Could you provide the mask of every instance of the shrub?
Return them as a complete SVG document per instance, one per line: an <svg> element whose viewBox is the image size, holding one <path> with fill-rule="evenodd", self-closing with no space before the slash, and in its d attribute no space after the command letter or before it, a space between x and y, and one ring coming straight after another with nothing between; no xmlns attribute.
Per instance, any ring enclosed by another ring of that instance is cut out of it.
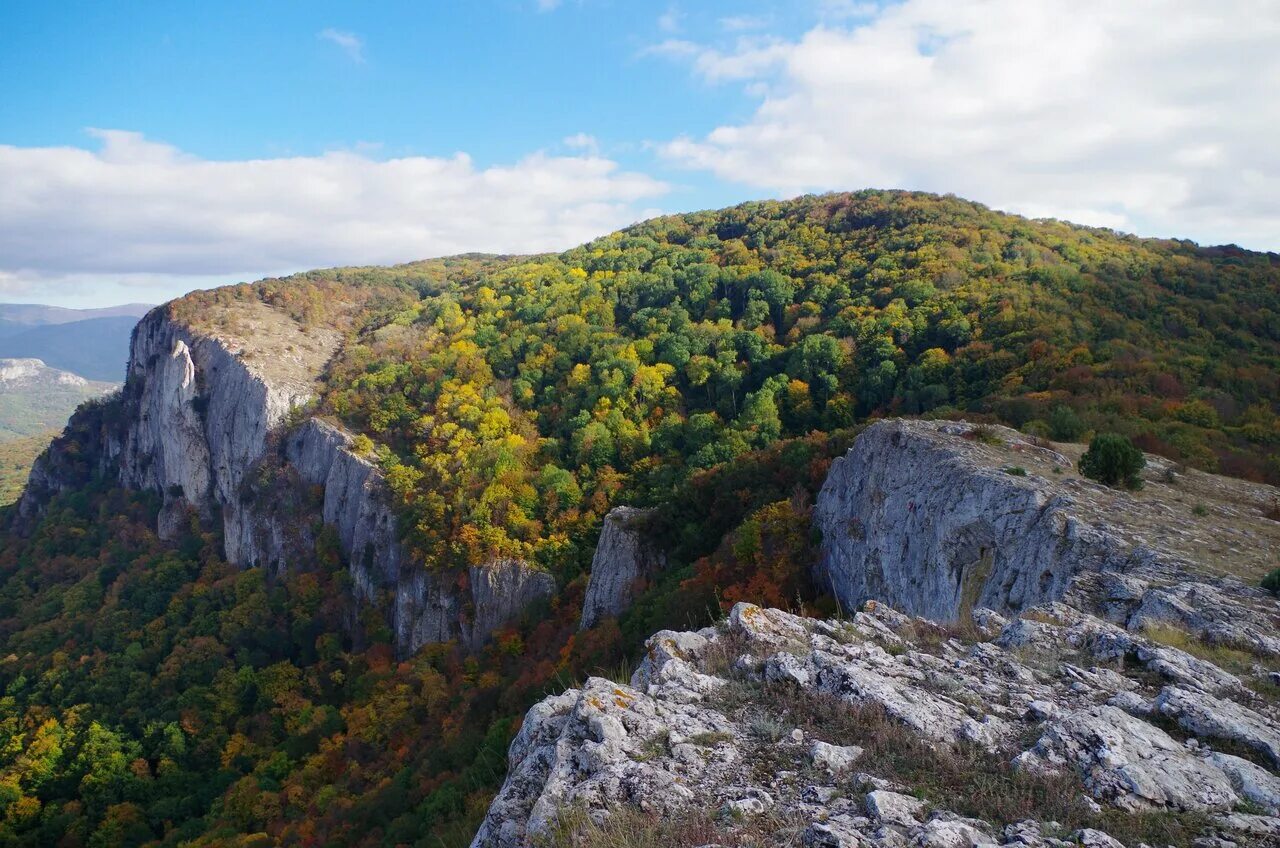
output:
<svg viewBox="0 0 1280 848"><path fill-rule="evenodd" d="M1145 465L1145 455L1127 438L1114 432L1095 436L1079 462L1079 471L1085 476L1113 487L1124 486L1131 489L1141 488L1139 473Z"/></svg>
<svg viewBox="0 0 1280 848"><path fill-rule="evenodd" d="M1048 423L1049 435L1054 439L1060 441L1073 441L1080 437L1084 432L1086 425L1075 410L1070 407L1061 405L1054 408L1050 415Z"/></svg>
<svg viewBox="0 0 1280 848"><path fill-rule="evenodd" d="M1274 595L1280 596L1280 567L1268 573L1261 581L1261 587L1269 591Z"/></svg>

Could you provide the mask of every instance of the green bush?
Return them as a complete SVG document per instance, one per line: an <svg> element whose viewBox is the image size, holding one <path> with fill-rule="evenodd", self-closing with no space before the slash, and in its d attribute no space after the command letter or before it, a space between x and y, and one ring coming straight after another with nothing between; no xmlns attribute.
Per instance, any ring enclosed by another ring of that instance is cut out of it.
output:
<svg viewBox="0 0 1280 848"><path fill-rule="evenodd" d="M1274 595L1280 596L1280 567L1268 573L1261 581L1261 587L1269 591Z"/></svg>
<svg viewBox="0 0 1280 848"><path fill-rule="evenodd" d="M1079 463L1080 474L1113 487L1123 486L1132 489L1141 488L1140 472L1145 465L1145 456L1127 437L1113 433L1106 433L1094 437Z"/></svg>

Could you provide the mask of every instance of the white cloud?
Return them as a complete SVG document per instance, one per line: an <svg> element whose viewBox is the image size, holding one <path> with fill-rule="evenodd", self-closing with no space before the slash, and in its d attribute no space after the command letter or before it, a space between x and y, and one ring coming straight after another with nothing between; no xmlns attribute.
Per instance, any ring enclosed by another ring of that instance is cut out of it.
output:
<svg viewBox="0 0 1280 848"><path fill-rule="evenodd" d="M537 0L537 8L539 12L549 12L558 8L561 4L562 0Z"/></svg>
<svg viewBox="0 0 1280 848"><path fill-rule="evenodd" d="M580 132L563 138L562 142L565 146L571 149L585 152L587 155L595 156L599 154L599 143L596 137L588 133Z"/></svg>
<svg viewBox="0 0 1280 848"><path fill-rule="evenodd" d="M0 147L0 290L11 296L23 291L50 299L97 281L154 289L160 279L169 279L169 292L183 291L219 280L251 279L270 273L339 264L392 263L467 251L532 252L563 249L637 220L649 211L638 204L665 194L668 186L643 174L627 172L589 148L574 156L531 155L512 164L478 168L464 153L447 158L415 156L381 161L353 152L247 161L212 161L196 157L129 131L94 131L102 146L95 151L66 147Z"/></svg>
<svg viewBox="0 0 1280 848"><path fill-rule="evenodd" d="M327 28L318 33L318 38L329 41L342 49L351 60L357 63L365 62L363 51L364 47L363 39L356 34L332 28Z"/></svg>
<svg viewBox="0 0 1280 848"><path fill-rule="evenodd" d="M718 127L704 137L674 139L661 149L678 163L776 193L878 186L952 192L1025 214L1056 216L1143 232L1280 250L1280 52L1280 9L1273 0L1134 0L1120 4L1106 0L979 0L906 0L874 11L860 3L828 2L828 13L871 14L864 20L820 25L794 41L741 40L731 50L681 43L650 51L690 62L695 73L712 82L738 81L760 101L750 120Z"/></svg>

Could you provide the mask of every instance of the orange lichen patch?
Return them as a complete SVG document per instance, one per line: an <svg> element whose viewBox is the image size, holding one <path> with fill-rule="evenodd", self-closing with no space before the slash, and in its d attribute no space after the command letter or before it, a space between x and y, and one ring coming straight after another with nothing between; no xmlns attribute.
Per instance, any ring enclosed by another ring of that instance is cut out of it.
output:
<svg viewBox="0 0 1280 848"><path fill-rule="evenodd" d="M625 692L619 688L614 688L614 703L621 709L629 709L632 703L634 703L634 699Z"/></svg>

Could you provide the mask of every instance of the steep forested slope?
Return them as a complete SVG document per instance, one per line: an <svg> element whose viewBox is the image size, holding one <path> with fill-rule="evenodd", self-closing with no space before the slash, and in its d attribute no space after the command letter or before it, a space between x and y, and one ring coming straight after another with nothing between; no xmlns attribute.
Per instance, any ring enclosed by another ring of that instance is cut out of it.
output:
<svg viewBox="0 0 1280 848"><path fill-rule="evenodd" d="M397 660L384 623L371 614L352 622L347 576L332 528L316 527L313 549L279 576L227 566L217 524L191 523L171 545L155 538L157 495L122 492L98 474L94 437L125 411L119 399L83 411L58 449L60 467L75 469L77 486L54 499L28 535L6 534L0 544L1 836L12 844L365 844L464 844L502 776L504 751L518 716L536 697L625 658L656 626L696 626L736 599L788 606L823 603L808 580L813 547L808 505L833 458L867 417L887 413L987 418L1066 441L1113 429L1188 465L1276 482L1280 436L1280 257L1024 220L954 198L864 191L652 220L554 257L456 257L389 269L341 269L194 294L167 307L173 321L212 332L226 330L238 303L259 302L343 339L310 410L356 433L353 449L380 465L390 486L411 566L465 582L465 566L516 556L553 573L558 593L473 655L446 643ZM586 570L603 514L617 503L655 505L672 564L628 614L577 633ZM266 466L243 496L279 495L283 478Z"/></svg>

